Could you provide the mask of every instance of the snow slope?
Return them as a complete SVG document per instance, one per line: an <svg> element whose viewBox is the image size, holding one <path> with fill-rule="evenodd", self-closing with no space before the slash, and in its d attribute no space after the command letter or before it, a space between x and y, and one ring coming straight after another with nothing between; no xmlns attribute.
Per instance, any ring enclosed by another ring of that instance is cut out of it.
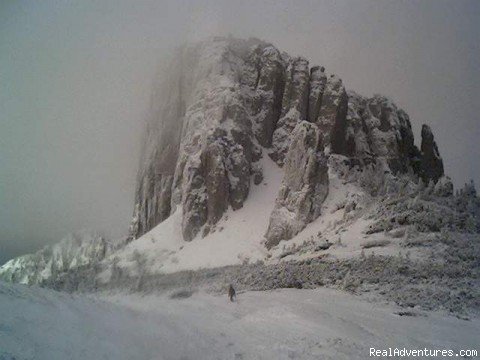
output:
<svg viewBox="0 0 480 360"><path fill-rule="evenodd" d="M265 155L260 161L264 174L263 183L251 186L251 194L241 209L234 211L230 208L214 229L205 237L199 235L191 242L184 241L181 234L182 209L178 206L174 214L138 239L131 242L123 249L112 254L106 261L115 261L119 267L128 271L133 275L137 275L139 261L143 263L142 268L148 273L171 273L183 270L197 270L203 268L211 268L257 261L274 262L284 258L285 251L292 248L300 248L306 242L310 241L314 247L326 240L333 245L328 249L317 252L310 249L302 254L292 250L292 255L285 258L287 260L308 258L326 254L340 258L345 258L360 255L365 236L364 232L372 222L361 215L369 213L360 208L368 203L369 197L357 184L344 182L333 169L329 170L330 191L322 207L322 215L289 241L284 241L269 251L265 248L264 237L283 176L283 170ZM380 254L396 254L399 248L393 245L375 249ZM349 213L345 210L349 202L356 202L357 209ZM105 282L110 279L111 267L100 276ZM384 237L384 233L368 235L369 241Z"/></svg>
<svg viewBox="0 0 480 360"><path fill-rule="evenodd" d="M412 311L417 316L399 316L400 309L393 306L372 304L358 297L329 289L303 290L282 290L267 292L250 292L239 294L237 303L230 303L225 296L215 296L202 293L193 294L190 298L174 300L160 295L105 295L94 298L55 292L45 289L0 283L0 359L33 360L80 359L277 359L368 359L370 347L381 349L392 347L415 349L475 349L480 331L480 318L473 318L467 321L439 313Z"/></svg>
<svg viewBox="0 0 480 360"><path fill-rule="evenodd" d="M234 211L230 208L209 234L202 238L200 234L191 242L183 241L181 228L182 218L182 209L178 206L175 213L153 229L110 256L106 261L112 262L135 277L139 271L151 274L160 273L171 273L184 270L194 270L261 261L271 263L286 260L300 260L322 256L329 256L341 259L359 256L362 252L367 255L374 252L378 255L396 255L403 251L399 241L393 241L389 235L383 232L367 235L366 230L374 221L370 215L372 208L372 198L358 184L341 179L332 166L329 170L329 193L321 209L322 215L290 240L284 240L270 250L266 250L264 235L268 227L270 217L283 177L283 170L265 155L260 161L264 174L263 183L251 186L251 194L241 209ZM112 266L108 266L100 277L105 283L111 279ZM369 242L380 242L382 246L364 250L364 245ZM321 247L325 242L329 244L330 248ZM351 204L355 204L353 210Z"/></svg>
<svg viewBox="0 0 480 360"><path fill-rule="evenodd" d="M283 175L282 170L266 156L261 161L261 165L264 171L264 181L258 185L252 185L250 195L241 209L234 211L230 208L225 215L217 224L214 232L203 238L199 235L191 242L184 241L182 237L181 225L182 219L182 210L179 206L174 214L138 239L132 242L121 251L113 254L120 259L118 266L135 269L135 251L146 256L147 267L150 272L161 272L168 273L178 271L222 266L240 263L247 260L253 261L265 258L266 250L262 243L264 234L267 228L270 213L273 208Z"/></svg>

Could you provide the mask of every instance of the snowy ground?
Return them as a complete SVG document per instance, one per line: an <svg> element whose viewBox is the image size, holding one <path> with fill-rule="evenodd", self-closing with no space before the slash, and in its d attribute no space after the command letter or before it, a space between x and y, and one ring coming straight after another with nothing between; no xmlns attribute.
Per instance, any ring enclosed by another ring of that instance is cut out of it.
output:
<svg viewBox="0 0 480 360"><path fill-rule="evenodd" d="M0 283L0 359L49 359L297 359L369 359L369 347L384 349L390 347L418 349L476 349L480 332L480 318L473 318L467 321L435 312L422 312L414 309L409 316L400 316L402 309L389 305L374 304L355 296L329 289L303 290L280 290L265 292L250 292L239 294L237 303L230 303L226 297L197 293L186 299L171 299L166 296L114 295L91 297L59 293L44 289Z"/></svg>

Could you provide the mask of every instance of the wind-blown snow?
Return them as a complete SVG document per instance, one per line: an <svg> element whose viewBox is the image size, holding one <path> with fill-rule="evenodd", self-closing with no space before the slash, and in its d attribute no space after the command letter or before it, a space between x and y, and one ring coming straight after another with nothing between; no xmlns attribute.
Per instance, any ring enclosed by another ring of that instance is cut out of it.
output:
<svg viewBox="0 0 480 360"><path fill-rule="evenodd" d="M281 290L266 292L251 292L239 294L237 303L230 303L226 297L197 293L189 298L177 300L157 295L113 295L93 298L56 292L40 288L0 283L0 359L33 360L96 359L159 359L326 359L369 359L369 348L384 349L390 347L414 349L476 349L480 330L480 319L474 318L467 321L440 313L411 311L411 316L400 316L400 309L394 306L373 304L354 296L329 289L303 290Z"/></svg>

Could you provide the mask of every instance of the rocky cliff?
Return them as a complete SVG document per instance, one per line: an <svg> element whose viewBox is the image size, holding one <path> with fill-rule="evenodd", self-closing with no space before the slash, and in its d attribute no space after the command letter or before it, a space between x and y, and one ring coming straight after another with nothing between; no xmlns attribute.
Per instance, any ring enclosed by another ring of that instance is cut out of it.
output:
<svg viewBox="0 0 480 360"><path fill-rule="evenodd" d="M255 39L214 38L207 41L182 46L176 52L164 79L156 90L146 128L136 187L134 214L128 239L113 246L98 238L82 241L64 241L58 246L12 260L0 269L0 278L14 282L37 283L76 289L80 283L95 290L100 283L118 285L134 279L137 287L141 287L146 274L162 273L258 262L275 264L283 259L300 260L364 256L370 249L388 255L413 250L418 258L429 257L425 249L435 248L438 253L447 253L444 246L458 246L458 239L478 238L480 231L480 201L472 183L455 194L451 180L444 175L443 162L430 127L423 124L419 149L415 144L409 115L382 94L366 97L347 89L339 77L301 57L293 57L278 50L271 44ZM462 249L467 249L477 248L469 243L461 243Z"/></svg>
<svg viewBox="0 0 480 360"><path fill-rule="evenodd" d="M252 174L261 179L261 169L256 163L266 153L285 171L285 180L279 192L277 207L273 210L271 226L267 232L268 243L271 244L290 237L320 215L319 209L328 190L328 179L324 153L345 155L351 166L385 166L385 171L393 174L410 173L421 177L425 182L436 181L443 176L443 164L429 127L425 125L422 131L422 146L420 151L414 144L414 138L408 115L387 98L379 95L368 98L346 90L342 81L337 75L327 75L324 67L312 66L303 57L291 57L267 43L255 39L245 40L217 38L207 41L182 47L175 55L168 77L161 87L158 96L158 106L149 120L138 180L132 237L139 237L164 220L180 206L183 213L182 230L184 239L190 241L201 231L203 235L208 234L229 207L235 210L241 208L249 193ZM286 202L288 210L296 214L289 221L277 219ZM283 230L272 230L280 220ZM319 180L324 190L315 189ZM295 177L306 178L299 183ZM290 166L283 166L289 158ZM302 200L296 198L301 191Z"/></svg>

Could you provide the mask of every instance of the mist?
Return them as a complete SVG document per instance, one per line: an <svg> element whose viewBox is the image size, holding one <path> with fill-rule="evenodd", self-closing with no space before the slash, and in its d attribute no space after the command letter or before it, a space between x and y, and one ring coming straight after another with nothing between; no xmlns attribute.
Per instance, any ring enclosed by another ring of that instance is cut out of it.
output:
<svg viewBox="0 0 480 360"><path fill-rule="evenodd" d="M479 118L480 68L477 63L480 56L480 1L470 1L242 1L91 1L63 2L47 1L39 2L2 1L0 8L0 264L11 258L57 241L70 232L88 229L97 230L112 238L126 234L133 208L134 189L144 122L147 116L155 80L174 48L187 41L197 41L213 35L254 36L270 42L290 54L306 56L311 65L324 65L328 73L337 73L348 88L366 95L380 93L389 96L410 115L418 143L421 123L432 126L446 169L457 187L470 179L480 183L480 123Z"/></svg>

